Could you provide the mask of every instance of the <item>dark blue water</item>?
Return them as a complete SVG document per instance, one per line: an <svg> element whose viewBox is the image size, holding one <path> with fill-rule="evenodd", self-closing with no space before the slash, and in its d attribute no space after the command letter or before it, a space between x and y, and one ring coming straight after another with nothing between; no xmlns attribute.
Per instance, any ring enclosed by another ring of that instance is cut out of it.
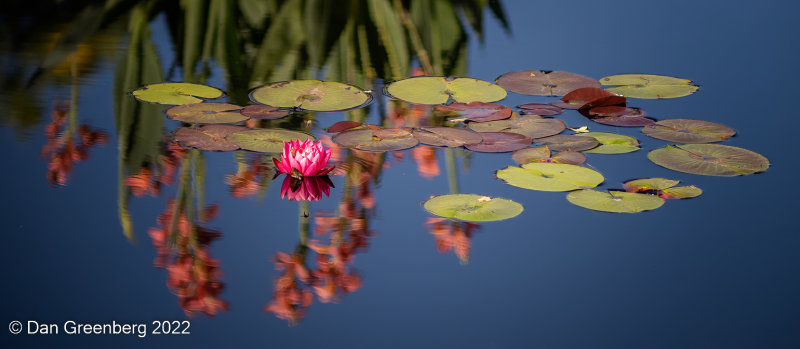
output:
<svg viewBox="0 0 800 349"><path fill-rule="evenodd" d="M564 70L596 78L621 73L661 74L691 79L703 86L696 94L678 99L629 101L656 118L684 117L724 123L739 133L724 143L760 152L772 163L765 173L731 178L705 177L666 170L646 160L646 152L668 143L641 135L638 130L593 124L572 110L559 116L570 127L588 126L591 131L617 132L638 138L644 149L625 155L588 154L588 163L607 178L602 188L621 188L621 183L632 178L667 177L704 189L702 197L668 202L658 210L637 214L606 214L571 205L561 193L534 192L509 186L493 178L493 171L513 164L509 154L454 153L458 191L510 198L526 207L522 215L506 221L483 223L472 236L468 264L461 263L454 252L440 253L425 222L430 216L419 205L431 195L451 192L444 149L434 151L440 174L429 179L420 175L411 151L388 155L378 181L370 185L375 209L367 209L370 247L358 251L348 269L357 271L361 286L331 304L315 300L295 327L263 310L273 298L274 282L281 275L272 262L279 252L292 253L298 243L300 205L279 198L280 181L270 185L263 200L233 198L224 179L238 170L234 153L205 153L205 202L219 206L219 216L202 225L223 233L207 250L218 262L224 289L219 296L230 308L213 316L198 314L188 317L167 285L167 270L153 267L156 252L148 232L178 189L166 185L159 196L130 197L129 206L135 243L124 237L118 214L117 144L112 99L115 65L125 46L96 65L80 82L77 108L80 121L108 134L106 143L91 148L89 158L74 165L66 185L50 185L46 177L48 160L40 156L54 100L71 99L70 78L56 79L40 91L39 122L24 130L8 120L0 131L5 163L2 173L2 231L6 238L0 251L4 274L2 321L59 325L60 334L2 334L3 347L213 346L294 348L311 347L397 348L414 347L510 348L665 347L800 347L800 237L794 219L798 210L797 163L793 158L798 73L796 67L797 5L778 1L760 2L554 2L504 1L512 32L510 36L487 12L482 42L471 36L468 47L469 77L490 80L508 71L532 69ZM152 332L154 320L190 320L189 335L68 335L62 325L69 320L84 323L145 323ZM338 207L347 188L343 176L336 176L330 197L310 204L311 220ZM174 56L162 15L150 23L162 62L171 62ZM344 118L341 113L319 113L312 134L323 135L322 129ZM503 105L551 100L510 93ZM207 83L224 88L219 69ZM378 104L370 109L370 120L378 120Z"/></svg>

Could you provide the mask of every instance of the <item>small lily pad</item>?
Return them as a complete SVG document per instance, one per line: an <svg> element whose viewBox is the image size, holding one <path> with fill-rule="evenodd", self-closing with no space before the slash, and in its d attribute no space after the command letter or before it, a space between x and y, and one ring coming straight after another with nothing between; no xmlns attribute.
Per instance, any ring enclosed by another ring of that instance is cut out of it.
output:
<svg viewBox="0 0 800 349"><path fill-rule="evenodd" d="M570 192L567 196L567 200L571 203L584 208L599 211L617 213L636 213L644 211L651 210L661 207L665 200L655 195L617 191L604 192L587 189Z"/></svg>
<svg viewBox="0 0 800 349"><path fill-rule="evenodd" d="M201 102L205 99L213 99L222 97L224 93L220 90L216 88L204 85L189 83L158 83L145 86L132 92L134 97L141 101L160 104L173 105L179 105L197 103Z"/></svg>
<svg viewBox="0 0 800 349"><path fill-rule="evenodd" d="M170 119L188 123L203 124L230 124L240 122L250 118L241 114L242 107L237 105L225 103L213 103L207 102L205 103L197 103L178 105L167 109L166 114Z"/></svg>
<svg viewBox="0 0 800 349"><path fill-rule="evenodd" d="M625 191L630 192L652 193L664 199L681 199L697 197L702 194L702 190L695 186L683 186L675 187L680 181L661 178L646 178L644 179L640 179L628 181L623 184Z"/></svg>
<svg viewBox="0 0 800 349"><path fill-rule="evenodd" d="M585 133L577 134L574 136L587 137L592 137L599 141L600 145L594 148L584 151L585 153L608 154L619 154L632 152L640 149L638 141L635 138L619 134L602 132L589 132Z"/></svg>
<svg viewBox="0 0 800 349"><path fill-rule="evenodd" d="M352 129L357 128L364 126L361 122L347 120L337 122L325 130L330 133L337 133Z"/></svg>
<svg viewBox="0 0 800 349"><path fill-rule="evenodd" d="M645 117L646 113L645 113L639 109L619 106L604 106L602 107L597 107L586 110L582 110L581 113L593 121L602 124L624 127L640 127L650 125L655 123L655 120Z"/></svg>
<svg viewBox="0 0 800 349"><path fill-rule="evenodd" d="M697 91L698 87L690 80L658 75L642 74L622 74L601 78L600 81L604 86L613 86L606 89L611 92L627 97L634 98L650 99L673 98L689 95Z"/></svg>
<svg viewBox="0 0 800 349"><path fill-rule="evenodd" d="M523 206L511 200L500 198L491 198L487 196L472 194L448 194L446 195L434 196L424 203L425 210L434 215L465 221L473 221L477 222L502 220L512 218L518 216L523 210Z"/></svg>
<svg viewBox="0 0 800 349"><path fill-rule="evenodd" d="M534 115L528 116L521 116L511 119L500 120L480 123L474 122L468 124L469 128L477 132L508 132L521 134L531 138L541 138L557 134L566 129L564 122L558 119L550 118L542 118Z"/></svg>
<svg viewBox="0 0 800 349"><path fill-rule="evenodd" d="M478 132L482 137L482 142L475 144L465 144L464 147L472 151L483 152L509 152L528 147L532 142L531 138L517 133L501 132Z"/></svg>
<svg viewBox="0 0 800 349"><path fill-rule="evenodd" d="M408 130L396 128L397 129L381 129L377 130L369 129L355 129L342 132L332 137L333 142L343 147L372 152L381 152L402 150L416 146L420 142Z"/></svg>
<svg viewBox="0 0 800 349"><path fill-rule="evenodd" d="M279 110L279 108L267 105L249 105L240 110L241 114L255 119L276 119L284 117L289 115L289 111L283 110Z"/></svg>
<svg viewBox="0 0 800 349"><path fill-rule="evenodd" d="M542 138L538 138L534 140L535 143L548 146L552 151L564 151L568 150L577 151L585 151L597 147L601 143L596 139L592 137L570 135L556 135Z"/></svg>
<svg viewBox="0 0 800 349"><path fill-rule="evenodd" d="M587 109L597 107L618 105L626 103L626 98L598 87L582 87L568 93L561 98L565 103L580 105L577 109Z"/></svg>
<svg viewBox="0 0 800 349"><path fill-rule="evenodd" d="M528 103L516 106L516 107L520 109L523 115L531 115L529 114L544 116L548 116L557 115L563 113L563 108L551 104L535 103Z"/></svg>
<svg viewBox="0 0 800 349"><path fill-rule="evenodd" d="M561 151L551 156L551 150L546 146L539 146L517 150L512 155L512 159L519 164L524 164L532 162L551 163L557 163L577 165L583 164L586 160L586 156L580 152L572 151Z"/></svg>
<svg viewBox="0 0 800 349"><path fill-rule="evenodd" d="M483 139L479 133L469 130L450 127L424 127L422 128L413 130L412 134L423 144L435 146L460 147L466 144L479 144Z"/></svg>
<svg viewBox="0 0 800 349"><path fill-rule="evenodd" d="M667 119L658 121L654 124L642 128L642 132L651 137L672 142L685 143L707 143L723 141L735 135L736 131L722 124L702 120L680 119Z"/></svg>
<svg viewBox="0 0 800 349"><path fill-rule="evenodd" d="M174 140L184 147L194 148L202 150L213 151L231 151L239 149L239 146L230 142L226 138L228 134L248 130L246 127L231 125L208 125L197 128L185 127L178 128L174 133Z"/></svg>
<svg viewBox="0 0 800 349"><path fill-rule="evenodd" d="M576 89L584 87L601 87L600 83L596 80L588 77L572 73L560 71L545 72L538 70L527 70L506 73L497 78L495 82L502 87L508 90L519 94L545 96L562 96Z"/></svg>
<svg viewBox="0 0 800 349"><path fill-rule="evenodd" d="M454 78L419 76L393 82L383 90L388 96L411 103L433 105L446 103L450 100L457 103L481 102L490 103L506 98L507 92L501 87L486 81L470 78Z"/></svg>
<svg viewBox="0 0 800 349"><path fill-rule="evenodd" d="M717 176L731 176L746 175L765 171L770 165L768 159L757 153L741 148L730 146L714 144L680 144L682 145L669 146L651 151L648 155L648 159L660 166L676 171L700 175Z"/></svg>
<svg viewBox="0 0 800 349"><path fill-rule="evenodd" d="M314 136L302 132L284 129L254 129L232 133L225 138L230 142L237 145L243 149L259 152L270 153L281 153L284 147L284 143L293 140L299 140L303 141L307 139L316 140Z"/></svg>
<svg viewBox="0 0 800 349"><path fill-rule="evenodd" d="M558 192L559 191L567 191L579 189L586 187L595 187L604 181L604 177L599 172L585 167L569 164L547 163L533 163L524 164L520 167L509 166L505 169L496 171L497 178L504 180L507 184L518 187L533 190Z"/></svg>
<svg viewBox="0 0 800 349"><path fill-rule="evenodd" d="M363 106L371 101L371 95L358 87L341 83L315 80L294 80L275 83L254 89L250 95L250 99L255 102L271 106L285 108L297 108L312 111L339 111L351 109Z"/></svg>
<svg viewBox="0 0 800 349"><path fill-rule="evenodd" d="M436 110L437 114L452 117L447 121L452 122L459 121L484 122L505 119L509 118L512 114L512 108L497 104L491 104L480 102L471 102L469 103L453 103L449 105L442 105L436 106Z"/></svg>

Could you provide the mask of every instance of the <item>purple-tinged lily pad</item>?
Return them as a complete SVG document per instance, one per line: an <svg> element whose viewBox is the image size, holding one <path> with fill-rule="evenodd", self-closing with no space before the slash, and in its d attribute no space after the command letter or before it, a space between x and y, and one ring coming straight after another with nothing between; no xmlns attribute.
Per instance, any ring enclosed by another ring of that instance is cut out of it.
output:
<svg viewBox="0 0 800 349"><path fill-rule="evenodd" d="M539 146L517 150L512 155L512 159L519 164L524 164L532 162L555 163L578 165L583 164L586 160L586 156L580 152L572 151L561 151L551 156L551 150L546 146Z"/></svg>
<svg viewBox="0 0 800 349"><path fill-rule="evenodd" d="M279 110L279 108L267 105L248 105L243 108L240 112L244 115L254 119L276 119L284 117L290 114L289 112L284 110Z"/></svg>
<svg viewBox="0 0 800 349"><path fill-rule="evenodd" d="M646 113L636 108L617 106L603 106L589 109L587 112L581 112L595 122L608 125L626 127L640 127L654 124L655 120L645 117Z"/></svg>
<svg viewBox="0 0 800 349"><path fill-rule="evenodd" d="M423 144L435 146L458 147L468 144L476 144L482 142L482 137L479 133L469 130L451 127L424 127L422 128L413 130L412 134Z"/></svg>
<svg viewBox="0 0 800 349"><path fill-rule="evenodd" d="M680 119L666 119L642 128L642 132L651 137L672 142L685 143L709 143L723 141L735 135L736 131L722 124L702 120Z"/></svg>
<svg viewBox="0 0 800 349"><path fill-rule="evenodd" d="M174 140L182 146L197 149L211 151L231 151L239 149L239 146L228 141L226 138L231 133L248 130L246 127L231 125L207 125L197 128L186 127L178 128L174 133Z"/></svg>
<svg viewBox="0 0 800 349"><path fill-rule="evenodd" d="M166 114L170 119L188 123L203 124L230 124L240 122L250 118L240 113L242 107L237 105L225 103L202 102L197 103L178 105L167 109Z"/></svg>
<svg viewBox="0 0 800 349"><path fill-rule="evenodd" d="M314 136L302 132L284 129L252 129L244 131L236 132L227 135L226 139L230 142L237 145L243 149L257 152L270 153L281 153L284 147L284 143L293 140L299 140L303 141L307 139L316 140Z"/></svg>
<svg viewBox="0 0 800 349"><path fill-rule="evenodd" d="M548 118L542 118L537 115L531 115L527 116L521 116L511 119L500 120L480 123L469 123L468 127L472 130L479 132L508 132L521 134L531 138L541 138L557 134L566 129L564 122L558 119Z"/></svg>
<svg viewBox="0 0 800 349"><path fill-rule="evenodd" d="M482 137L482 142L475 144L465 144L464 146L471 151L484 152L509 152L528 147L532 143L532 139L521 134L505 132L478 132Z"/></svg>
<svg viewBox="0 0 800 349"><path fill-rule="evenodd" d="M757 153L741 148L730 146L714 144L682 144L653 150L648 155L648 159L660 166L676 171L700 175L717 176L735 176L752 174L765 171L770 165L768 159Z"/></svg>
<svg viewBox="0 0 800 349"><path fill-rule="evenodd" d="M557 115L563 113L563 109L561 107L550 104L536 103L529 103L515 106L520 109L522 114L525 115L534 114L532 115L548 116Z"/></svg>
<svg viewBox="0 0 800 349"><path fill-rule="evenodd" d="M369 129L353 129L339 133L332 137L333 142L343 147L372 152L381 152L402 150L416 146L420 142L408 130L397 128L392 129L381 129L377 130Z"/></svg>
<svg viewBox="0 0 800 349"><path fill-rule="evenodd" d="M458 121L467 122L485 122L510 118L512 114L512 108L497 104L491 104L480 102L471 102L469 103L453 103L449 105L440 105L435 108L437 114L450 117L449 122L454 122Z"/></svg>
<svg viewBox="0 0 800 349"><path fill-rule="evenodd" d="M590 137L571 135L555 135L547 137L534 139L535 143L548 146L552 151L564 151L568 150L577 151L582 151L591 149L596 147L601 144L597 139Z"/></svg>
<svg viewBox="0 0 800 349"><path fill-rule="evenodd" d="M551 96L562 96L573 90L584 87L601 87L600 83L596 80L588 77L572 73L560 71L545 72L538 70L526 70L506 73L497 78L495 82L502 87L508 90L516 93L528 95Z"/></svg>

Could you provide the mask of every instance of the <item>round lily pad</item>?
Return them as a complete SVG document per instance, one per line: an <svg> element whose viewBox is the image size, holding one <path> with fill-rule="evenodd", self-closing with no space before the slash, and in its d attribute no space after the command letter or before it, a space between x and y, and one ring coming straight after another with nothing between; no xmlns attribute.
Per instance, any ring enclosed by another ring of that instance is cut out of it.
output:
<svg viewBox="0 0 800 349"><path fill-rule="evenodd" d="M407 129L381 129L377 130L369 129L355 129L342 132L332 137L333 142L343 147L373 152L381 152L402 150L416 146L420 142Z"/></svg>
<svg viewBox="0 0 800 349"><path fill-rule="evenodd" d="M620 104L624 104L626 102L626 98L598 87L582 87L574 90L568 93L561 98L564 102L571 104L580 105L577 109L587 109L595 107L619 105Z"/></svg>
<svg viewBox="0 0 800 349"><path fill-rule="evenodd" d="M723 141L735 135L736 131L722 124L707 121L686 119L667 119L658 121L654 124L642 128L642 132L651 137L672 142L685 143L707 143Z"/></svg>
<svg viewBox="0 0 800 349"><path fill-rule="evenodd" d="M207 102L205 103L197 103L178 105L167 109L166 114L170 119L188 123L205 124L230 124L240 122L250 118L241 114L242 107L237 105L225 103L215 103Z"/></svg>
<svg viewBox="0 0 800 349"><path fill-rule="evenodd" d="M299 140L303 141L307 139L316 140L314 136L302 132L284 129L253 129L229 134L226 138L229 142L237 145L243 149L259 152L270 153L281 153L284 147L284 143L293 140Z"/></svg>
<svg viewBox="0 0 800 349"><path fill-rule="evenodd" d="M617 191L604 192L588 189L570 192L567 196L567 200L572 204L589 209L598 211L618 213L635 213L655 209L661 207L665 200L655 195Z"/></svg>
<svg viewBox="0 0 800 349"><path fill-rule="evenodd" d="M576 165L580 165L586 161L586 156L580 152L572 151L561 151L551 156L551 150L546 146L539 146L517 150L512 155L512 159L519 164L524 164L532 162L555 163L569 164Z"/></svg>
<svg viewBox="0 0 800 349"><path fill-rule="evenodd" d="M566 129L565 123L559 119L549 118L543 118L533 115L529 116L521 116L511 119L500 120L480 123L472 122L468 124L469 128L477 132L508 132L521 134L531 138L541 138L557 134Z"/></svg>
<svg viewBox="0 0 800 349"><path fill-rule="evenodd" d="M325 130L330 133L337 133L356 128L364 126L361 122L346 120L337 122Z"/></svg>
<svg viewBox="0 0 800 349"><path fill-rule="evenodd" d="M464 147L472 151L483 152L508 152L528 147L532 142L531 138L517 133L501 132L478 132L482 137L482 142L475 144L465 144Z"/></svg>
<svg viewBox="0 0 800 349"><path fill-rule="evenodd" d="M561 114L563 112L562 108L551 104L535 103L529 103L515 106L521 110L522 114L527 115L531 114L543 116L548 116Z"/></svg>
<svg viewBox="0 0 800 349"><path fill-rule="evenodd" d="M507 219L515 217L523 211L523 206L511 200L500 198L491 198L487 196L472 194L450 194L446 195L434 196L424 203L425 210L432 214L443 217L456 219L464 221L495 221Z"/></svg>
<svg viewBox="0 0 800 349"><path fill-rule="evenodd" d="M604 177L599 172L585 167L569 164L547 163L537 163L534 162L525 164L520 167L516 167L510 166L502 170L498 170L496 174L498 179L504 180L507 184L518 187L527 189L543 191L567 191L579 189L586 187L595 187L604 181Z"/></svg>
<svg viewBox="0 0 800 349"><path fill-rule="evenodd" d="M442 105L436 106L436 113L442 115L452 118L447 121L452 122L460 121L463 122L467 121L474 122L484 122L505 119L509 118L512 114L512 108L497 104L491 104L480 102L472 102L468 103L453 103L449 105Z"/></svg>
<svg viewBox="0 0 800 349"><path fill-rule="evenodd" d="M640 149L638 141L635 138L619 134L602 132L589 132L585 133L577 134L574 136L587 137L592 137L599 141L600 145L594 148L584 151L586 153L609 154L621 154L635 151Z"/></svg>
<svg viewBox="0 0 800 349"><path fill-rule="evenodd" d="M591 137L571 135L556 135L542 138L538 138L534 140L535 143L548 146L552 151L563 151L567 150L578 151L585 151L596 147L601 144L598 140Z"/></svg>
<svg viewBox="0 0 800 349"><path fill-rule="evenodd" d="M361 107L371 101L371 95L357 87L337 82L331 82L315 80L294 80L275 83L254 89L250 95L250 99L257 103L278 107L288 108L289 107L312 111L341 111Z"/></svg>
<svg viewBox="0 0 800 349"><path fill-rule="evenodd" d="M486 81L470 78L451 78L422 76L404 79L393 82L387 86L384 91L388 96L411 103L432 105L439 104L444 104L451 100L458 103L482 102L489 103L506 98L507 92L501 87Z"/></svg>
<svg viewBox="0 0 800 349"><path fill-rule="evenodd" d="M648 159L661 166L676 171L700 175L717 176L729 176L746 175L765 171L770 165L768 159L757 153L741 148L730 146L714 144L680 144L682 145L669 146L651 151L648 155Z"/></svg>
<svg viewBox="0 0 800 349"><path fill-rule="evenodd" d="M683 186L668 188L660 191L659 197L666 199L684 199L696 197L702 194L702 190L698 187L691 185L693 186Z"/></svg>
<svg viewBox="0 0 800 349"><path fill-rule="evenodd" d="M508 90L516 93L528 95L551 96L562 96L576 89L584 87L601 87L600 83L595 79L572 73L560 71L545 72L538 70L527 70L506 73L497 78L495 82L502 87Z"/></svg>
<svg viewBox="0 0 800 349"><path fill-rule="evenodd" d="M212 99L222 97L224 93L220 90L216 88L204 85L189 83L158 83L145 86L141 88L131 92L134 97L141 101L160 104L173 105L179 105L197 103L201 102L205 99Z"/></svg>
<svg viewBox="0 0 800 349"><path fill-rule="evenodd" d="M425 127L413 130L412 134L418 139L420 143L435 146L459 147L468 144L475 144L480 143L483 139L479 133L469 130L450 127Z"/></svg>
<svg viewBox="0 0 800 349"><path fill-rule="evenodd" d="M651 193L665 199L682 199L696 197L702 194L702 190L695 186L683 186L675 187L680 181L661 178L647 178L643 179L640 179L628 181L623 184L625 191L630 192L636 192Z"/></svg>
<svg viewBox="0 0 800 349"><path fill-rule="evenodd" d="M648 99L673 98L689 95L697 91L698 87L690 80L658 75L642 74L622 74L601 78L600 81L604 86L613 86L605 88L609 91L626 97Z"/></svg>
<svg viewBox="0 0 800 349"><path fill-rule="evenodd" d="M183 127L177 129L174 133L174 140L184 147L194 148L202 150L213 151L231 151L239 149L239 146L226 140L227 135L237 132L248 130L246 127L231 125L208 125L197 128Z"/></svg>
<svg viewBox="0 0 800 349"><path fill-rule="evenodd" d="M276 119L284 117L289 115L289 111L283 110L279 110L279 108L267 105L249 105L240 110L241 114L255 119Z"/></svg>
<svg viewBox="0 0 800 349"><path fill-rule="evenodd" d="M601 107L597 107L582 111L580 112L595 122L608 125L624 127L640 127L650 125L655 123L655 120L645 117L646 113L645 113L639 109L619 106L605 106Z"/></svg>

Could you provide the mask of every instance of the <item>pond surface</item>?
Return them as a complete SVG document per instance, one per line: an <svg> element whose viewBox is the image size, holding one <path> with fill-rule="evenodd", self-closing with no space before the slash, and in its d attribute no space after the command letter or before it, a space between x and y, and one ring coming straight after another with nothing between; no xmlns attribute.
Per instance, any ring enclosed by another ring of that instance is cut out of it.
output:
<svg viewBox="0 0 800 349"><path fill-rule="evenodd" d="M595 78L624 73L647 73L689 78L702 86L698 92L682 98L657 100L629 99L628 105L641 108L655 119L688 118L718 122L736 129L738 134L722 144L746 148L768 157L772 166L761 174L733 177L710 177L671 171L647 160L647 152L670 143L645 136L638 129L600 125L571 110L556 116L570 127L637 137L643 149L622 155L587 154L587 164L606 178L600 189L618 189L631 178L665 177L702 188L704 194L694 199L670 200L657 210L634 214L602 213L571 205L562 194L514 188L495 178L495 171L515 164L508 153L480 153L457 149L423 147L380 154L337 150L342 170L333 172L330 196L306 204L281 198L281 178L272 181L271 158L248 152L208 152L169 146L170 132L182 124L163 117L164 106L142 104L125 93L151 82L193 80L226 90L232 103L247 104L247 90L276 80L331 76L371 82L376 99L360 111L306 114L256 123L256 127L286 127L325 137L325 128L348 118L384 126L411 125L425 114L381 96L382 79L406 77L420 63L410 47L401 59L379 49L346 51L343 46L294 44L299 37L274 33L275 45L259 46L266 28L226 32L225 15L219 15L217 45L237 43L249 57L271 57L264 63L238 62L229 48L209 45L208 67L186 75L180 68L202 54L205 31L191 32L190 10L146 1L94 17L88 7L61 9L60 14L37 9L3 10L0 20L8 29L0 41L3 81L0 144L5 150L2 226L6 239L0 254L6 281L2 305L3 322L21 321L23 334L2 333L3 347L171 346L419 348L620 347L800 347L800 236L793 217L798 213L797 161L793 159L798 72L796 64L797 3L780 2L565 2L503 1L504 22L493 15L489 6L459 12L460 34L451 48L429 56L433 70L490 81L509 71L538 69L568 71ZM470 193L511 199L525 206L521 215L507 220L472 224L438 221L421 207L430 195ZM272 16L269 23L306 26L306 40L326 30L308 17L337 10L309 0ZM93 324L147 324L148 334L69 335L63 326L69 321ZM163 232L171 223L175 203L195 203L176 224L177 229L193 229L193 241L166 241ZM547 103L557 99L510 93L500 104ZM156 335L154 321L173 321L191 334ZM353 25L353 37L380 42L382 34L373 27ZM30 321L58 326L59 334L27 334ZM374 71L346 68L369 54ZM224 2L210 1L205 13L224 13ZM75 32L75 22L98 28L85 36ZM274 9L241 13L278 13L288 2L270 2ZM391 11L398 3L369 1L370 6ZM342 20L337 31L372 15L362 11L358 20ZM74 148L66 149L64 136L71 132ZM420 23L447 25L446 17ZM193 57L189 48L195 37L200 41ZM74 49L56 57L61 44ZM468 20L482 12L480 25ZM338 253L324 247L340 243ZM240 1L242 9L256 2Z"/></svg>

